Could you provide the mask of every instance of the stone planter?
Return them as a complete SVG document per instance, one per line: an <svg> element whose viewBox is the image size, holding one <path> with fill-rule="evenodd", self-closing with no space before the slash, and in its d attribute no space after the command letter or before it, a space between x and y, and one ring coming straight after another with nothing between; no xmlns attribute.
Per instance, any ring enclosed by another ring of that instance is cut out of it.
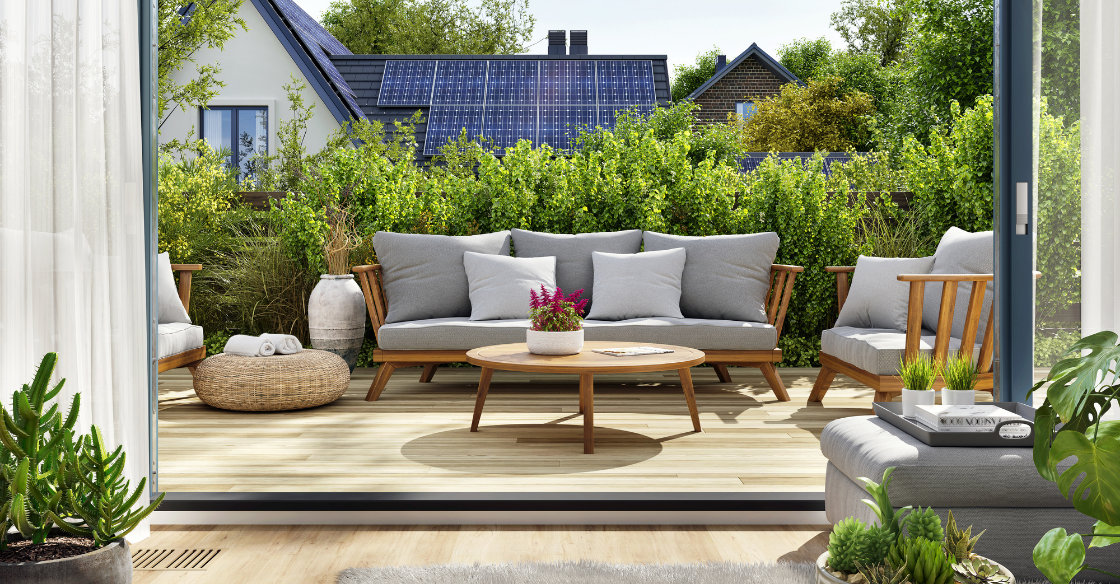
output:
<svg viewBox="0 0 1120 584"><path fill-rule="evenodd" d="M527 330L526 342L530 353L541 355L572 355L577 354L583 349L584 331L580 329L575 331L553 332Z"/></svg>
<svg viewBox="0 0 1120 584"><path fill-rule="evenodd" d="M975 405L975 390L951 390L946 388L941 391L942 401L942 405Z"/></svg>
<svg viewBox="0 0 1120 584"><path fill-rule="evenodd" d="M845 580L841 580L830 573L827 567L828 553L824 552L818 559L816 563L816 584L848 584ZM1001 573L1011 578L1009 584L1016 584L1016 580L1014 576L1007 568L996 562L988 560L1000 568Z"/></svg>
<svg viewBox="0 0 1120 584"><path fill-rule="evenodd" d="M124 539L119 539L93 552L69 558L39 562L11 563L0 563L0 582L8 584L130 584L132 580L132 562L128 544Z"/></svg>
<svg viewBox="0 0 1120 584"><path fill-rule="evenodd" d="M352 373L364 340L366 315L366 307L363 293L352 274L342 275L330 275L324 274L312 292L308 302L308 319L311 344L313 348L331 352L340 356L347 364Z"/></svg>
<svg viewBox="0 0 1120 584"><path fill-rule="evenodd" d="M937 394L937 392L932 390L912 390L904 388L902 390L903 416L909 418L916 418L916 407L919 405L934 405Z"/></svg>

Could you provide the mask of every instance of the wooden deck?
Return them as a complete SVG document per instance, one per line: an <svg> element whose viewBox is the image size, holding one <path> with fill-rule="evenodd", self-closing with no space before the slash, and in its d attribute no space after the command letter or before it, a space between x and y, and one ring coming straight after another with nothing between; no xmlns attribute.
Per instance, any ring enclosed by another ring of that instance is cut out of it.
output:
<svg viewBox="0 0 1120 584"><path fill-rule="evenodd" d="M398 370L378 402L363 401L376 369L359 369L354 373L349 391L335 403L309 410L271 413L232 412L209 408L195 397L185 368L160 375L159 490L174 492L358 491L465 492L522 491L596 492L611 491L682 492L823 491L825 463L817 442L824 425L839 417L869 414L873 391L839 375L822 404L806 405L816 369L780 369L793 401L778 403L757 369L731 368L734 383L719 383L712 368L693 368L702 433L694 433L676 372L596 376L595 399L596 453L582 454L582 419L578 414L578 381L574 376L495 372L478 434L469 432L479 369L445 366L429 384L418 383L420 368Z"/></svg>

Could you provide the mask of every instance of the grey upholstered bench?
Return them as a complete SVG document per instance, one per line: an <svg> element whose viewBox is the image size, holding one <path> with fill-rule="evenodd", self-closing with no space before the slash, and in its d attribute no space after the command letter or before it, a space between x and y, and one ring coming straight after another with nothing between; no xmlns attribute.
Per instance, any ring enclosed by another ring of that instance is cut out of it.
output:
<svg viewBox="0 0 1120 584"><path fill-rule="evenodd" d="M977 544L976 553L994 559L1008 567L1019 580L1043 578L1032 563L1032 550L1043 534L1054 527L1065 527L1069 532L1091 533L1094 521L1078 512L1061 495L1056 485L1041 478L1035 469L1030 448L980 448L930 447L876 416L859 416L832 421L821 434L821 450L829 460L826 472L826 516L833 524L846 517L854 516L869 524L876 520L872 510L860 501L868 497L859 476L880 481L886 468L895 467L889 493L893 506L932 506L944 520L949 509L962 527L974 525L974 533L987 530ZM1088 549L1087 564L1120 574L1120 554L1109 548ZM1081 576L1088 581L1117 582L1098 573L1086 572Z"/></svg>

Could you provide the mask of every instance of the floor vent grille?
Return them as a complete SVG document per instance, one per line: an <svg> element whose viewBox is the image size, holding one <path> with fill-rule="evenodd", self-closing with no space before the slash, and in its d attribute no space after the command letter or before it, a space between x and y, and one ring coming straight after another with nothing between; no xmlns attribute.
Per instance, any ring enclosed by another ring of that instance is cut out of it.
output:
<svg viewBox="0 0 1120 584"><path fill-rule="evenodd" d="M163 549L152 548L148 549L135 549L132 558L134 570L198 571L205 570L207 566L221 551L220 549Z"/></svg>

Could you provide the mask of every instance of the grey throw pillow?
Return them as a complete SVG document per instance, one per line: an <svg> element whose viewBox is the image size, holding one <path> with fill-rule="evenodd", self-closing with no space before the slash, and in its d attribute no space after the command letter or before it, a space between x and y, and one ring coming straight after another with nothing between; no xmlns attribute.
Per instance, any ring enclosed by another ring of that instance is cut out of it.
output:
<svg viewBox="0 0 1120 584"><path fill-rule="evenodd" d="M687 257L682 282L680 309L685 318L694 318L756 322L764 323L768 321L765 304L769 291L771 270L780 242L778 234L771 232L753 234L723 235L700 237L671 235L646 231L643 236L644 248L646 252L677 248L686 249Z"/></svg>
<svg viewBox="0 0 1120 584"><path fill-rule="evenodd" d="M386 323L449 317L468 317L471 313L469 287L463 261L465 251L488 254L509 256L510 236L508 231L472 236L451 236L416 234L403 234L379 231L375 234L373 243L378 260L382 267L383 284L388 305Z"/></svg>
<svg viewBox="0 0 1120 584"><path fill-rule="evenodd" d="M192 323L187 312L180 299L169 257L169 253L162 253L157 255L157 287L158 309L158 324L183 323Z"/></svg>
<svg viewBox="0 0 1120 584"><path fill-rule="evenodd" d="M651 317L683 318L680 308L681 281L686 261L686 251L682 248L633 254L592 253L594 268L594 288L597 301L590 310L586 318L590 320L620 320Z"/></svg>
<svg viewBox="0 0 1120 584"><path fill-rule="evenodd" d="M554 234L514 229L511 233L515 257L556 257L556 285L569 294L581 289L585 290L581 297L589 300L588 311L593 303L593 287L594 283L592 253L596 251L619 254L636 254L642 249L642 230L572 234Z"/></svg>
<svg viewBox="0 0 1120 584"><path fill-rule="evenodd" d="M994 264L994 237L992 231L971 233L952 226L942 238L935 252L932 274L993 274ZM928 283L925 289L923 313L923 325L930 330L936 331L943 287L942 283ZM972 289L972 283L959 283L958 288L951 336L960 339L963 335L968 303ZM982 311L977 333L977 340L981 341L985 333L989 315L993 300L993 282L987 282Z"/></svg>
<svg viewBox="0 0 1120 584"><path fill-rule="evenodd" d="M469 284L469 294L471 305L470 320L528 319L530 290L538 290L542 284L551 290L555 288L556 257L524 258L464 252L464 266Z"/></svg>
<svg viewBox="0 0 1120 584"><path fill-rule="evenodd" d="M859 256L846 301L836 322L836 327L874 328L906 331L910 283L897 280L897 276L903 274L928 274L933 264L934 257L912 258L882 258Z"/></svg>

